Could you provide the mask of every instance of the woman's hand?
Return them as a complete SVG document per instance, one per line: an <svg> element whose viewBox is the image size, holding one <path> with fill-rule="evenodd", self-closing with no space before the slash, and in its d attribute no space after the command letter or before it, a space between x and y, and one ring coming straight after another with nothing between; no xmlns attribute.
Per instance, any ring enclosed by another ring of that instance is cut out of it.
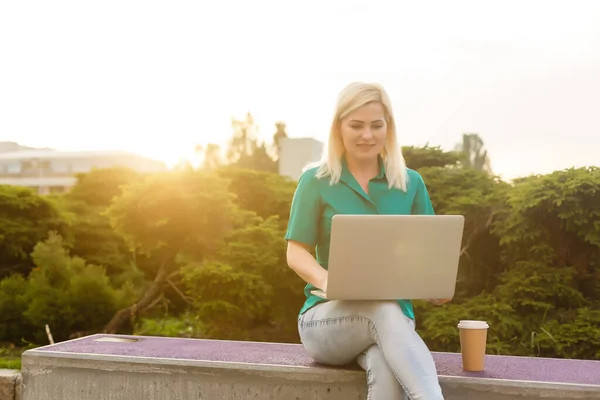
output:
<svg viewBox="0 0 600 400"><path fill-rule="evenodd" d="M442 305L452 300L451 298L449 299L434 299L426 300L430 303L437 306Z"/></svg>

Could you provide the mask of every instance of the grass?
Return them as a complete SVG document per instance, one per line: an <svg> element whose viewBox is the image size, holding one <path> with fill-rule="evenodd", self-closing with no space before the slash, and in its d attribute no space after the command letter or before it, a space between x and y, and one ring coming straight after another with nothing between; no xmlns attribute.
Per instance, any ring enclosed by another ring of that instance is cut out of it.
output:
<svg viewBox="0 0 600 400"><path fill-rule="evenodd" d="M27 349L8 345L0 345L0 369L21 369L21 354Z"/></svg>

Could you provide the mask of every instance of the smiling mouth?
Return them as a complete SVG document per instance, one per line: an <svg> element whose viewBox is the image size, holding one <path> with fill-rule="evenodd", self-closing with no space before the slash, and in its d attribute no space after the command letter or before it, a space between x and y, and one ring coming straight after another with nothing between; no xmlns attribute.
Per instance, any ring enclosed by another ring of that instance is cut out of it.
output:
<svg viewBox="0 0 600 400"><path fill-rule="evenodd" d="M376 144L359 144L356 146L365 147L372 147Z"/></svg>

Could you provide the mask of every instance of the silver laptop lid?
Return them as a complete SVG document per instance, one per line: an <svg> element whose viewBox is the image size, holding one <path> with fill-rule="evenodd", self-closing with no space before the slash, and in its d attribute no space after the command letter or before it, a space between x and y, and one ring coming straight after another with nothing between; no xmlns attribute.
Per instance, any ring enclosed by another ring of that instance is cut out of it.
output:
<svg viewBox="0 0 600 400"><path fill-rule="evenodd" d="M458 215L345 215L340 214L333 217L329 261L329 272L327 298L334 299L408 299L450 298L454 295L465 217Z"/></svg>

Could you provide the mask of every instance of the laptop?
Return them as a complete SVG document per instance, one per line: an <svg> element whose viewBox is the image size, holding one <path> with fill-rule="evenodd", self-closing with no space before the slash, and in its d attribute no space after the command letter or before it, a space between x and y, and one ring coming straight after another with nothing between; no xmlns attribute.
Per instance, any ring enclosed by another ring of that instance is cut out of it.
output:
<svg viewBox="0 0 600 400"><path fill-rule="evenodd" d="M464 226L464 217L460 215L356 215L338 214L332 220L327 294L321 290L310 291L314 295L330 300L380 300L413 299L441 299L454 297Z"/></svg>

